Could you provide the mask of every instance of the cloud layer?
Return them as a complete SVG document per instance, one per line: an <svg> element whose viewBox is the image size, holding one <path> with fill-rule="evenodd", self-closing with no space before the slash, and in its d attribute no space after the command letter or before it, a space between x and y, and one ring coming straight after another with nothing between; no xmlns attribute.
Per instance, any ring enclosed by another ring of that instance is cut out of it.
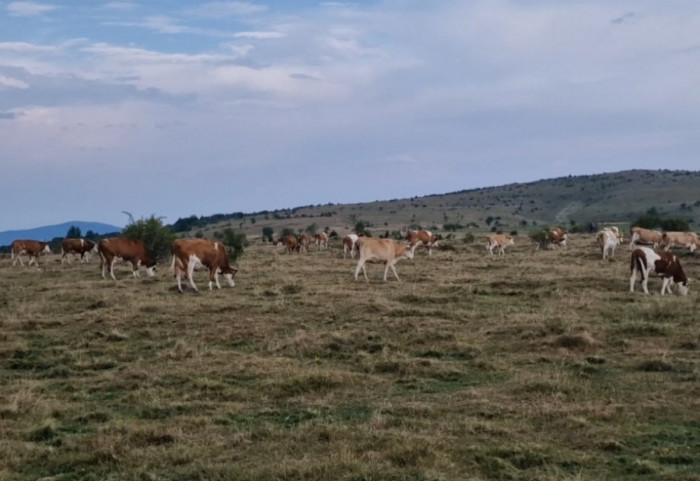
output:
<svg viewBox="0 0 700 481"><path fill-rule="evenodd" d="M5 41L0 42L0 144L4 146L0 188L7 198L30 197L0 219L0 230L32 227L76 218L123 224L123 209L139 215L164 215L168 223L186 215L271 209L330 202L352 202L412 196L557 176L639 168L697 169L700 62L700 5L691 0L651 1L450 1L386 1L362 2L212 2L192 7L191 2L78 2L67 4L13 2L0 4L0 24Z"/></svg>

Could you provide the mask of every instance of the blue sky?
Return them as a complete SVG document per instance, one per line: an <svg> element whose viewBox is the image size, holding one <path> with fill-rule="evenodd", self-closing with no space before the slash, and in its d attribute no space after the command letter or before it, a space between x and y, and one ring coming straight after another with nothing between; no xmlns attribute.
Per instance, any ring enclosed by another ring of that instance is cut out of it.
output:
<svg viewBox="0 0 700 481"><path fill-rule="evenodd" d="M554 177L641 168L700 169L700 3L695 0L585 0L285 1L249 2L111 1L27 2L0 0L0 198L5 202L0 230L27 228L75 220L125 224L124 210L138 218L156 214L169 223L180 217L240 211L249 212L313 204L360 202L414 196Z"/></svg>

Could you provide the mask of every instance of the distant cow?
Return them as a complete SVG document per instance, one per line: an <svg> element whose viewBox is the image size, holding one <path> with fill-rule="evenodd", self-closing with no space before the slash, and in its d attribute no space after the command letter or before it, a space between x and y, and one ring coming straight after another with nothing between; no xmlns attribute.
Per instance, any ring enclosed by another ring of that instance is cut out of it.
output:
<svg viewBox="0 0 700 481"><path fill-rule="evenodd" d="M568 236L566 232L563 228L559 227L550 227L547 231L547 237L550 241L552 245L557 246L566 246L567 240L568 240Z"/></svg>
<svg viewBox="0 0 700 481"><path fill-rule="evenodd" d="M11 256L13 267L19 261L20 265L25 266L20 256L23 255L27 255L29 259L28 265L35 264L38 268L38 258L41 253L49 254L51 251L48 242L45 242L33 240L14 240L11 244Z"/></svg>
<svg viewBox="0 0 700 481"><path fill-rule="evenodd" d="M328 247L328 242L329 238L327 234L324 232L319 232L314 235L314 241L319 251L320 250L326 250Z"/></svg>
<svg viewBox="0 0 700 481"><path fill-rule="evenodd" d="M98 251L101 261L100 266L103 279L106 279L106 271L108 268L111 277L116 280L113 269L114 265L117 260L130 261L132 264L134 277L140 277L138 270L141 265L145 266L148 277L153 277L155 273L156 262L151 259L148 254L144 243L140 240L121 237L114 237L100 240L98 244Z"/></svg>
<svg viewBox="0 0 700 481"><path fill-rule="evenodd" d="M290 253L294 252L298 250L298 243L297 239L295 235L285 235L282 239L278 241L277 246L284 246L285 252Z"/></svg>
<svg viewBox="0 0 700 481"><path fill-rule="evenodd" d="M498 234L488 235L488 240L486 248L492 255L494 254L493 250L498 247L498 255L504 255L505 248L509 245L514 245L514 241L513 237L509 235Z"/></svg>
<svg viewBox="0 0 700 481"><path fill-rule="evenodd" d="M402 258L413 259L414 255L409 245L403 242L387 239L360 237L357 242L360 255L358 263L355 269L354 277L356 281L361 269L367 282L368 280L365 267L365 262L384 262L386 265L383 278L386 282L388 271L390 267L397 280L400 280L394 266L398 260Z"/></svg>
<svg viewBox="0 0 700 481"><path fill-rule="evenodd" d="M602 257L605 261L608 257L612 258L616 249L620 242L618 235L617 236L614 230L604 229L599 231L596 237L596 241L601 249Z"/></svg>
<svg viewBox="0 0 700 481"><path fill-rule="evenodd" d="M640 227L632 227L630 230L630 249L633 249L635 245L647 245L652 246L655 250L662 243L662 233L656 230L652 230Z"/></svg>
<svg viewBox="0 0 700 481"><path fill-rule="evenodd" d="M308 252L310 243L311 243L311 238L308 234L303 234L299 236L298 241L297 250L300 252Z"/></svg>
<svg viewBox="0 0 700 481"><path fill-rule="evenodd" d="M190 284L194 291L198 290L193 278L194 269L199 265L209 268L209 290L212 290L214 281L218 289L222 288L217 277L220 272L231 287L235 286L234 277L238 270L230 266L226 249L220 242L204 239L194 239L176 239L172 245L172 260L171 267L176 277L179 292L183 292L181 278L183 273L189 278Z"/></svg>
<svg viewBox="0 0 700 481"><path fill-rule="evenodd" d="M673 232L669 231L662 234L662 239L661 244L667 252L672 247L678 246L689 249L692 253L700 244L697 234L693 232Z"/></svg>
<svg viewBox="0 0 700 481"><path fill-rule="evenodd" d="M418 246L425 246L430 256L433 247L438 247L438 241L436 237L430 231L424 230L412 231L414 230L408 230L406 237L409 243L413 255L415 250Z"/></svg>
<svg viewBox="0 0 700 481"><path fill-rule="evenodd" d="M342 239L343 249L343 259L349 253L352 259L354 259L357 246L356 245L358 239L358 235L351 233L346 236Z"/></svg>
<svg viewBox="0 0 700 481"><path fill-rule="evenodd" d="M674 283L678 285L678 290L681 295L687 295L690 281L685 274L682 268L678 257L671 253L661 250L655 250L648 247L638 247L632 252L630 268L631 272L630 279L630 292L634 292L634 285L636 280L637 274L641 275L642 286L645 293L649 294L647 285L650 274L653 273L662 278L662 283L661 294L667 293L672 294L671 287Z"/></svg>
<svg viewBox="0 0 700 481"><path fill-rule="evenodd" d="M96 243L86 239L80 238L67 238L62 241L62 253L61 264L65 261L70 262L69 254L75 255L80 254L80 262L89 262L89 253L95 251L97 246Z"/></svg>
<svg viewBox="0 0 700 481"><path fill-rule="evenodd" d="M607 226L602 229L602 231L608 231L613 233L618 240L619 245L620 244L625 241L624 240L624 236L622 232L617 226Z"/></svg>

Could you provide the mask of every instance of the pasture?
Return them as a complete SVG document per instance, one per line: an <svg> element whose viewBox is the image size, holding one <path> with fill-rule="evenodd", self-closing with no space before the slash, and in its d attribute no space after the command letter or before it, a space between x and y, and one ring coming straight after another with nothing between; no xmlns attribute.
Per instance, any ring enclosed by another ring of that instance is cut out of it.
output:
<svg viewBox="0 0 700 481"><path fill-rule="evenodd" d="M650 296L629 293L629 250L623 243L612 261L603 261L592 235L573 235L567 248L535 252L526 236L519 236L503 257L488 255L482 235L477 242L443 241L430 258L419 248L414 261L401 260L396 266L401 281L382 282L383 265L367 265L370 282L352 280L356 260L343 259L337 239L327 251L288 255L269 245L250 246L237 265L236 287L207 292L205 272L195 273L201 291L178 294L167 264L161 263L155 278L132 279L128 264L116 265L117 282L102 280L95 256L89 264L60 265L60 255L41 256L41 269L13 267L8 257L0 261L0 478L6 480L492 480L700 479L700 330L699 325L700 255L680 254L684 269L695 281L687 297L659 296L660 279L649 280Z"/></svg>

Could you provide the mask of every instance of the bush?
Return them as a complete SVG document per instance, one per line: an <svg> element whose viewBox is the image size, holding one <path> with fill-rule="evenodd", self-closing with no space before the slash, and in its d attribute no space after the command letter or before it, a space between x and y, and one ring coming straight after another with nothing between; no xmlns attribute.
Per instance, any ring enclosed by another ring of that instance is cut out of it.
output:
<svg viewBox="0 0 700 481"><path fill-rule="evenodd" d="M218 234L218 236L221 240L223 244L227 247L229 260L233 263L242 256L246 247L249 245L245 234L236 232L231 228L226 228L223 232Z"/></svg>
<svg viewBox="0 0 700 481"><path fill-rule="evenodd" d="M263 227L262 232L262 239L264 242L267 241L272 242L273 240L274 231L272 227Z"/></svg>
<svg viewBox="0 0 700 481"><path fill-rule="evenodd" d="M162 218L152 215L148 218L135 221L130 216L130 223L126 226L122 232L123 236L128 238L141 240L146 246L148 254L156 261L166 258L170 255L172 242L175 240L175 235L169 227L163 225Z"/></svg>

